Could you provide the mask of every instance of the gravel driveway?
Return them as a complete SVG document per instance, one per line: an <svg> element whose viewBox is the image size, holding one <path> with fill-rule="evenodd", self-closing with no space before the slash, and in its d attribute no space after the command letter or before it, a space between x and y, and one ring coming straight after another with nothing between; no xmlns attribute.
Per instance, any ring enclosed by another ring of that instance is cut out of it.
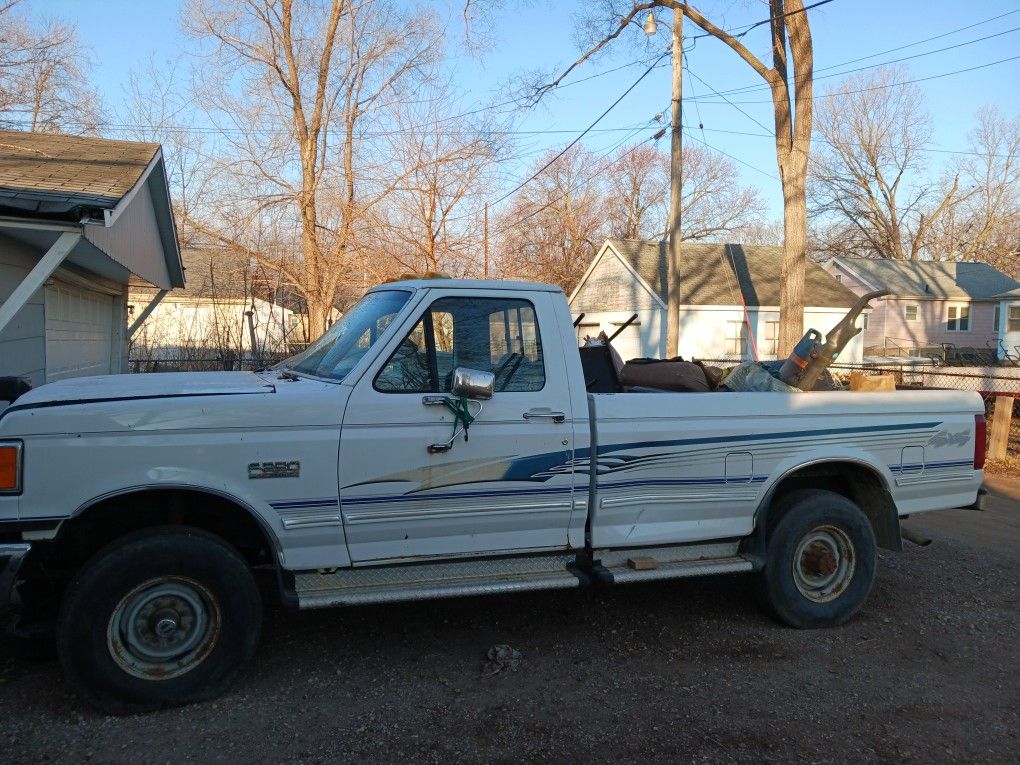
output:
<svg viewBox="0 0 1020 765"><path fill-rule="evenodd" d="M601 591L559 592L303 613L269 612L257 660L232 693L216 702L134 718L105 717L90 710L68 689L55 662L35 662L13 656L14 644L0 638L0 751L5 762L223 763L272 762L469 762L574 761L609 762L847 762L1020 761L1020 617L1018 613L1020 546L1020 482L998 481L1014 499L999 499L984 516L956 510L908 523L936 539L929 548L908 545L903 555L883 553L872 598L854 621L842 628L808 632L780 627L757 610L749 577L734 576L620 587ZM517 669L485 661L489 648L504 643L521 652Z"/></svg>

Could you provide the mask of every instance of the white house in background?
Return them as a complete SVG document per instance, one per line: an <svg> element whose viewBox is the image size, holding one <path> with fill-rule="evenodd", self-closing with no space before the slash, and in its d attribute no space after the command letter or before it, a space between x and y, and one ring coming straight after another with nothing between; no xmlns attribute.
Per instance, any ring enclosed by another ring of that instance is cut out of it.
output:
<svg viewBox="0 0 1020 765"><path fill-rule="evenodd" d="M21 377L36 385L68 377L127 372L127 337L126 308L129 277L135 276L153 285L155 294L185 284L160 145L61 135L0 131L0 377Z"/></svg>
<svg viewBox="0 0 1020 765"><path fill-rule="evenodd" d="M635 312L639 318L613 342L623 358L681 356L688 359L761 360L785 358L792 349L777 348L782 247L687 243L681 245L680 282L681 301L679 348L665 349L666 324L666 244L659 241L611 239L603 245L569 299L573 316L584 315L578 328L579 340L603 330L610 335ZM844 317L857 296L809 261L805 278L804 329L815 328L824 335ZM840 358L861 361L863 348L860 335L849 343ZM869 311L858 320L866 324Z"/></svg>
<svg viewBox="0 0 1020 765"><path fill-rule="evenodd" d="M131 358L140 361L196 361L205 360L232 363L239 359L287 354L294 344L303 344L303 315L277 302L277 295L287 291L275 288L272 279L248 258L220 248L184 249L182 256L188 282L186 289L171 291L144 320L133 336ZM155 291L149 284L131 282L129 294L129 314L136 315L153 299Z"/></svg>

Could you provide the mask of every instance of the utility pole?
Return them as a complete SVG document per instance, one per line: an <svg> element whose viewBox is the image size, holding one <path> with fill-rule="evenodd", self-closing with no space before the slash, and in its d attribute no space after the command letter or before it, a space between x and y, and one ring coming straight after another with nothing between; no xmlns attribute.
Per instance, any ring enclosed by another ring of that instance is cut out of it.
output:
<svg viewBox="0 0 1020 765"><path fill-rule="evenodd" d="M483 251L484 255L483 270L483 278L489 278L489 272L489 204L487 201L484 206L483 231Z"/></svg>
<svg viewBox="0 0 1020 765"><path fill-rule="evenodd" d="M667 312L666 357L672 357L678 353L679 339L680 274L679 269L681 239L682 146L682 75L683 13L680 8L674 8L672 31L672 91L671 114L671 156L669 230L667 248Z"/></svg>

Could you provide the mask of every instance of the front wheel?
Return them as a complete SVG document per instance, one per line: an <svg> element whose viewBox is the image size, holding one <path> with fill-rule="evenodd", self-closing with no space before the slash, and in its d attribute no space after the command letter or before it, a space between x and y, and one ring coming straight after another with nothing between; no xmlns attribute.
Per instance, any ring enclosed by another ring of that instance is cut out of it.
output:
<svg viewBox="0 0 1020 765"><path fill-rule="evenodd" d="M261 599L248 567L235 550L217 538L196 529L165 527L136 532L105 548L78 573L66 594L57 623L57 649L64 671L95 705L113 714L146 711L213 698L223 692L255 651L261 624Z"/></svg>
<svg viewBox="0 0 1020 765"><path fill-rule="evenodd" d="M851 618L867 599L874 580L876 560L876 543L870 522L855 504L843 496L825 490L801 490L790 495L775 509L782 513L767 537L766 565L761 573L761 589L767 606L780 621L797 628L815 628L839 625Z"/></svg>

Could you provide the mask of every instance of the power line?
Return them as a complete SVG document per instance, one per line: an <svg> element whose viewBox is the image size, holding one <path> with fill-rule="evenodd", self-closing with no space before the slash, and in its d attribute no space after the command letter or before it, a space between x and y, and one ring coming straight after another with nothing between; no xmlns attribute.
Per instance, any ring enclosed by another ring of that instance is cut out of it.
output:
<svg viewBox="0 0 1020 765"><path fill-rule="evenodd" d="M819 68L814 71L825 71L844 66L909 48L959 33L1020 12L1020 9L1015 9L990 18L917 41L839 63Z"/></svg>
<svg viewBox="0 0 1020 765"><path fill-rule="evenodd" d="M563 194L550 200L541 206L514 220L507 223L498 230L497 235L501 235L521 224L577 191L591 183L601 175L606 167L602 167L587 178L572 186ZM644 144L656 140L654 136L636 144L618 158L617 161L628 157ZM611 151L623 143L626 138L607 150Z"/></svg>
<svg viewBox="0 0 1020 765"><path fill-rule="evenodd" d="M724 30L734 38L739 39L747 35L749 32L758 27L773 22L771 17L759 21L745 26L737 27L732 30ZM781 18L787 18L827 4L834 0L821 0L800 9L783 14ZM696 35L684 36L691 40L695 40L715 36L708 32L704 32ZM742 29L744 30L734 35L736 29Z"/></svg>
<svg viewBox="0 0 1020 765"><path fill-rule="evenodd" d="M988 40L1018 31L1020 27L1015 27L1010 29L1001 31L978 38L937 49L851 69L819 76L813 74L812 81L815 82L834 77L840 77L857 72L898 63L959 48ZM767 85L755 85L721 92L716 94L721 96L760 91L769 89ZM838 64L827 68L835 68L846 64Z"/></svg>
<svg viewBox="0 0 1020 765"><path fill-rule="evenodd" d="M814 69L815 73L827 71L863 61L868 59L893 53L956 34L1020 12L1020 9L1015 9L981 21L961 27L936 35L889 49L819 68ZM730 89L721 92L731 95L762 89L763 85L755 84Z"/></svg>
<svg viewBox="0 0 1020 765"><path fill-rule="evenodd" d="M632 84L603 112L586 128L563 149L531 176L519 184L513 189L490 204L495 205L507 199L536 178L570 150L606 116L655 68L656 64L670 54L667 50L649 67L640 75L636 81Z"/></svg>
<svg viewBox="0 0 1020 765"><path fill-rule="evenodd" d="M1018 55L966 68L924 77L877 86L850 91L844 91L828 94L830 96L843 96L856 94L933 80L982 69L1020 59L1020 55ZM746 100L721 102L705 99L699 99L701 103L721 105L725 103L734 106L738 104L746 105L757 104L773 104L772 100L756 100L750 101Z"/></svg>
<svg viewBox="0 0 1020 765"><path fill-rule="evenodd" d="M1003 158L1008 155L986 153L968 150L958 150L929 147L910 147L915 151L987 157L989 156ZM700 125L696 128L685 124L684 129L691 130L699 129L708 132L774 139L774 133L759 133L717 128L706 128ZM835 143L817 135L812 135L812 142L817 142L833 145ZM898 149L903 147L889 144L890 148Z"/></svg>
<svg viewBox="0 0 1020 765"><path fill-rule="evenodd" d="M782 181L778 176L749 163L710 144L705 140L692 133L688 133L689 137L701 143L709 149L723 155L740 164L775 181Z"/></svg>
<svg viewBox="0 0 1020 765"><path fill-rule="evenodd" d="M425 129L400 129L367 131L356 133L353 138L358 139L396 135L479 136L534 136L564 134L574 134L582 128L557 128L553 129L458 130L436 131ZM137 130L151 130L156 132L210 134L243 134L290 135L291 130L276 128L219 128L211 126L194 127L182 126L163 126L157 129L137 125L119 124L109 124L102 127L105 132L125 132ZM598 128L588 131L592 133L619 133L634 130L634 124L614 127ZM0 123L7 125L28 126L29 121L4 119L0 113ZM84 123L68 122L65 125L84 126Z"/></svg>
<svg viewBox="0 0 1020 765"><path fill-rule="evenodd" d="M630 92L635 88L640 81L658 66L659 62L670 55L671 51L667 50L653 62L651 66L604 112L587 128L583 131L569 144L534 174L491 204L495 205L511 196L540 175L575 145ZM783 14L783 18L805 12L811 9L833 2L833 0L821 0L798 10ZM750 25L740 33L733 35L738 39L757 27L772 21L772 17ZM694 40L713 35L705 34L691 36L687 39ZM738 163L743 161L733 157Z"/></svg>
<svg viewBox="0 0 1020 765"><path fill-rule="evenodd" d="M768 132L770 129L747 112L738 106L725 96L720 93L699 76L692 71L688 71L691 75L718 96L723 98L726 102L750 120ZM697 106L697 100L694 100L695 105Z"/></svg>

